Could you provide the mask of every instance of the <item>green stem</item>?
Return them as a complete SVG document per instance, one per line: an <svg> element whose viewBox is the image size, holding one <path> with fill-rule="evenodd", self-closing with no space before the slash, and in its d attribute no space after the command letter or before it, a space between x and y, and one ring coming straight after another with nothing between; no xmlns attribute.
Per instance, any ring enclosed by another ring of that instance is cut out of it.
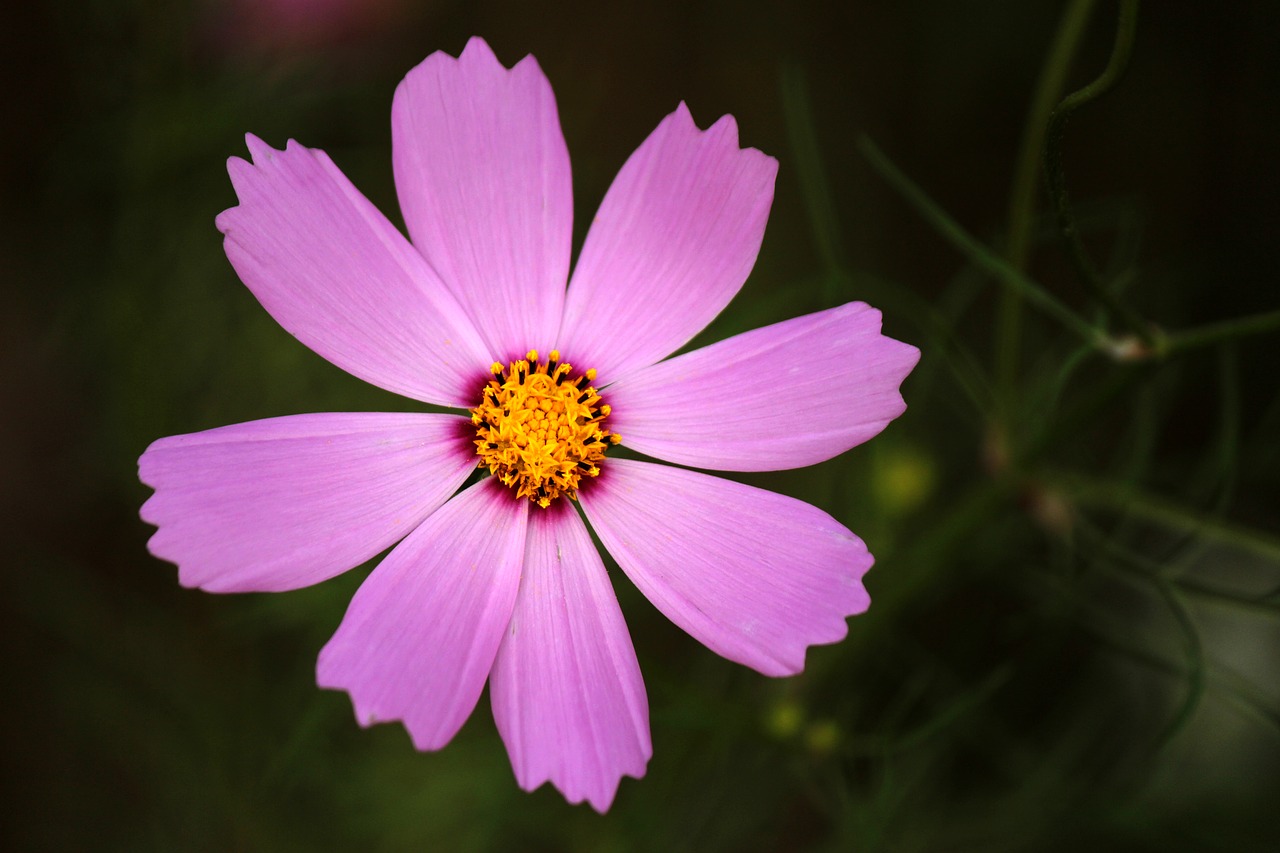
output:
<svg viewBox="0 0 1280 853"><path fill-rule="evenodd" d="M1176 585L1190 594L1217 601L1230 606L1241 606L1260 610L1270 613L1280 612L1280 598L1276 592L1260 595L1251 595L1210 585L1193 579L1180 578L1176 580Z"/></svg>
<svg viewBox="0 0 1280 853"><path fill-rule="evenodd" d="M1207 674L1207 679L1216 696L1226 699L1237 709L1266 724L1273 734L1280 733L1280 718L1265 694L1250 681L1221 663L1216 663ZM1098 624L1084 626L1102 645L1160 672L1176 678L1184 678L1183 666L1157 652L1147 650L1133 644L1118 631Z"/></svg>
<svg viewBox="0 0 1280 853"><path fill-rule="evenodd" d="M1169 355L1174 353L1255 334L1280 331L1280 311L1265 313L1226 321L1180 332L1167 334L1159 344L1158 352L1162 355Z"/></svg>
<svg viewBox="0 0 1280 853"><path fill-rule="evenodd" d="M1255 530L1232 524L1171 502L1165 499L1141 493L1134 488L1091 479L1077 474L1046 474L1044 480L1059 488L1079 504L1111 510L1172 529L1186 531L1202 538L1250 552L1266 559L1280 562L1280 538Z"/></svg>
<svg viewBox="0 0 1280 853"><path fill-rule="evenodd" d="M1106 285L1085 252L1079 234L1065 185L1062 148L1066 123L1076 109L1100 97L1112 89L1123 75L1131 55L1136 31L1138 0L1120 0L1116 37L1107 67L1097 79L1066 97L1051 114L1046 134L1045 157L1045 173L1050 195L1069 257L1092 296L1116 316L1150 349L1155 349L1157 342L1150 324L1122 303Z"/></svg>
<svg viewBox="0 0 1280 853"><path fill-rule="evenodd" d="M836 304L842 297L839 286L847 274L841 250L840 234L831 190L815 135L806 82L803 71L793 65L783 69L781 80L783 112L789 143L793 152L799 181L815 241L825 269L824 294L827 304Z"/></svg>
<svg viewBox="0 0 1280 853"><path fill-rule="evenodd" d="M993 277L1002 285L1017 292L1030 303L1054 318L1085 340L1099 346L1105 342L1098 332L1088 323L966 231L940 208L921 188L903 174L867 136L859 136L857 145L874 169L892 185L917 212L939 232L941 236L959 250L977 267Z"/></svg>
<svg viewBox="0 0 1280 853"><path fill-rule="evenodd" d="M1077 436L1096 422L1099 414L1122 397L1131 394L1134 386L1151 375L1151 367L1139 365L1125 365L1124 369L1112 371L1098 381L1089 384L1084 398L1046 423L1040 431L1026 440L1014 460L1014 466L1020 470L1030 470L1041 457Z"/></svg>
<svg viewBox="0 0 1280 853"><path fill-rule="evenodd" d="M1186 655L1185 664L1186 686L1187 693L1183 701L1160 733L1157 743L1162 745L1169 742L1185 725L1198 706L1205 693L1206 672L1203 646L1197 629L1186 606L1171 583L1160 577L1152 577L1151 582L1173 617L1183 637Z"/></svg>
<svg viewBox="0 0 1280 853"><path fill-rule="evenodd" d="M1020 272L1026 269L1033 227L1035 197L1048 122L1055 104L1061 99L1067 73L1095 4L1095 0L1075 0L1064 12L1048 56L1042 69L1024 129L1010 195L1008 244L1005 255L1011 267ZM997 379L1002 399L1008 400L1014 394L1021 334L1021 299L1017 290L1005 289L1002 295L997 322Z"/></svg>

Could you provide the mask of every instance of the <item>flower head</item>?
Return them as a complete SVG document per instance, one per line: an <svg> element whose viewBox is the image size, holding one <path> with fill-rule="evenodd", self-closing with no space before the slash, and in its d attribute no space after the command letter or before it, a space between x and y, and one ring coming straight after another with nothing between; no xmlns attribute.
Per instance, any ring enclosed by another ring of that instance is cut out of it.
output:
<svg viewBox="0 0 1280 853"><path fill-rule="evenodd" d="M617 445L678 465L730 471L776 470L814 464L869 439L905 409L897 388L919 358L917 349L881 336L879 312L857 302L768 326L671 358L735 296L755 262L771 203L776 161L740 146L730 116L701 131L681 103L626 162L603 200L569 279L572 202L569 163L550 86L531 56L507 70L479 38L456 59L438 52L411 71L396 92L392 113L395 180L411 243L354 188L325 154L291 142L280 152L249 136L252 163L232 157L228 168L240 203L217 218L228 257L245 284L283 327L334 364L373 384L417 400L458 409L458 414L313 414L269 419L158 440L140 458L140 478L155 489L141 516L159 528L148 544L154 555L177 563L182 584L219 592L288 590L326 580L396 545L364 582L318 661L318 684L350 692L361 725L401 719L417 747L444 747L469 716L488 680L495 720L523 788L551 781L570 800L608 809L623 775L642 776L651 753L647 699L632 643L588 524L631 581L671 620L717 653L771 676L799 673L808 645L837 642L870 601L860 579L873 562L861 540L827 514L801 501L680 467L609 455ZM486 476L459 492L478 467Z"/></svg>
<svg viewBox="0 0 1280 853"><path fill-rule="evenodd" d="M554 349L545 362L540 361L536 349L507 368L495 362L491 369L495 376L483 390L483 402L472 410L472 422L477 428L476 447L482 466L521 497L527 497L547 509L551 501L563 496L573 499L584 477L597 477L608 445L618 443L621 437L602 426L611 411L589 383L597 377L594 368L577 375Z"/></svg>

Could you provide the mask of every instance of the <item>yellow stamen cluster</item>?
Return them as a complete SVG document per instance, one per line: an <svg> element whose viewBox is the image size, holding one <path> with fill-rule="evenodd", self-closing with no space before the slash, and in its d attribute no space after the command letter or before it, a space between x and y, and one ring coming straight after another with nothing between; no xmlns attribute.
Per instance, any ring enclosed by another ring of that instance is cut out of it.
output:
<svg viewBox="0 0 1280 853"><path fill-rule="evenodd" d="M483 390L482 403L471 410L471 419L476 428L476 445L480 468L486 468L504 484L516 490L517 497L527 497L543 508L562 495L574 500L582 478L598 476L605 449L621 439L601 426L610 411L590 384L597 377L594 368L574 376L572 365L560 362L560 353L552 349L546 362L540 361L536 350L505 368L498 362L491 366L492 377Z"/></svg>

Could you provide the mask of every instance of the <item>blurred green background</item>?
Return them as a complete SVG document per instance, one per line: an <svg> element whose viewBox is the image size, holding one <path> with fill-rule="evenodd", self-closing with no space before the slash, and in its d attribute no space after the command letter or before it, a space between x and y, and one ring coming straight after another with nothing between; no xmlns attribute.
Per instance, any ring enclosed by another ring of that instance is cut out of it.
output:
<svg viewBox="0 0 1280 853"><path fill-rule="evenodd" d="M1019 270L1094 328L1124 332L1067 261L1035 163L1021 152L1036 91L1061 97L1103 71L1116 30L1116 3L1044 2L806 2L492 3L322 0L300 15L289 1L180 3L54 0L12 8L0 33L5 81L0 262L6 295L0 325L0 508L6 552L0 613L5 650L0 843L18 850L1065 850L1280 850L1280 387L1275 369L1276 333L1176 338L1176 333L1280 308L1277 7L1267 2L1144 5L1128 72L1112 92L1075 112L1060 150L1081 233L1109 293L1183 343L1166 356L1118 360L1001 289ZM400 77L433 50L457 52L476 33L509 65L533 52L554 86L574 170L577 239L624 158L682 98L702 126L732 112L744 142L780 159L777 195L758 266L739 297L695 344L857 298L884 309L886 333L922 347L924 359L903 388L910 409L875 441L813 469L743 478L820 505L863 537L878 560L868 580L874 603L843 644L811 650L805 675L775 681L719 659L669 624L611 567L649 690L655 753L644 781L625 780L609 815L517 788L485 699L454 743L437 754L416 754L399 725L358 728L345 695L314 688L314 660L369 566L314 588L281 595L218 596L179 588L174 568L148 556L135 459L155 437L305 411L408 410L413 404L362 384L313 355L272 322L226 264L213 216L236 202L223 165L251 130L279 148L289 137L322 149L397 223L390 163L389 103ZM1083 24L1058 83L1037 84L1065 20ZM933 200L911 203L864 135Z"/></svg>

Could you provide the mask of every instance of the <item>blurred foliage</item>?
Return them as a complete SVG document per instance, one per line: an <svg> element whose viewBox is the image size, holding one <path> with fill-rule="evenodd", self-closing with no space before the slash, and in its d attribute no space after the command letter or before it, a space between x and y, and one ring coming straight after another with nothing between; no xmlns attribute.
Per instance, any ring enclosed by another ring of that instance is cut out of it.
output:
<svg viewBox="0 0 1280 853"><path fill-rule="evenodd" d="M1276 240L1277 10L1271 3L1145 5L1125 75L1049 133L1050 111L1106 68L1118 27L1116 2L836 3L481 4L387 0L306 26L248 11L253 3L51 2L14 9L3 38L9 131L0 147L6 306L0 338L0 472L8 553L0 604L7 660L1 840L19 850L879 850L1276 850L1280 762L1280 389L1272 364L1280 253ZM278 147L290 136L324 150L394 220L388 118L392 91L404 72L437 48L457 53L471 34L484 35L507 64L534 52L554 85L574 166L578 241L617 167L681 98L702 125L733 112L746 143L780 158L777 196L759 265L740 296L695 344L855 298L883 308L887 333L920 346L925 357L904 388L910 410L874 442L812 469L744 478L820 505L865 538L876 557L870 613L853 620L846 642L812 650L803 676L773 681L719 659L671 626L611 567L649 688L655 756L643 781L626 780L609 815L566 805L555 791L520 792L485 706L443 752L419 755L398 725L359 729L344 695L314 689L313 661L368 567L294 594L219 597L178 588L173 569L147 556L134 460L154 437L298 411L398 409L413 405L350 378L300 346L259 308L224 260L212 217L235 200L222 166L250 130ZM1064 202L1096 281L1085 281L1059 236ZM1067 199L1042 189L1043 145L1057 145Z"/></svg>

